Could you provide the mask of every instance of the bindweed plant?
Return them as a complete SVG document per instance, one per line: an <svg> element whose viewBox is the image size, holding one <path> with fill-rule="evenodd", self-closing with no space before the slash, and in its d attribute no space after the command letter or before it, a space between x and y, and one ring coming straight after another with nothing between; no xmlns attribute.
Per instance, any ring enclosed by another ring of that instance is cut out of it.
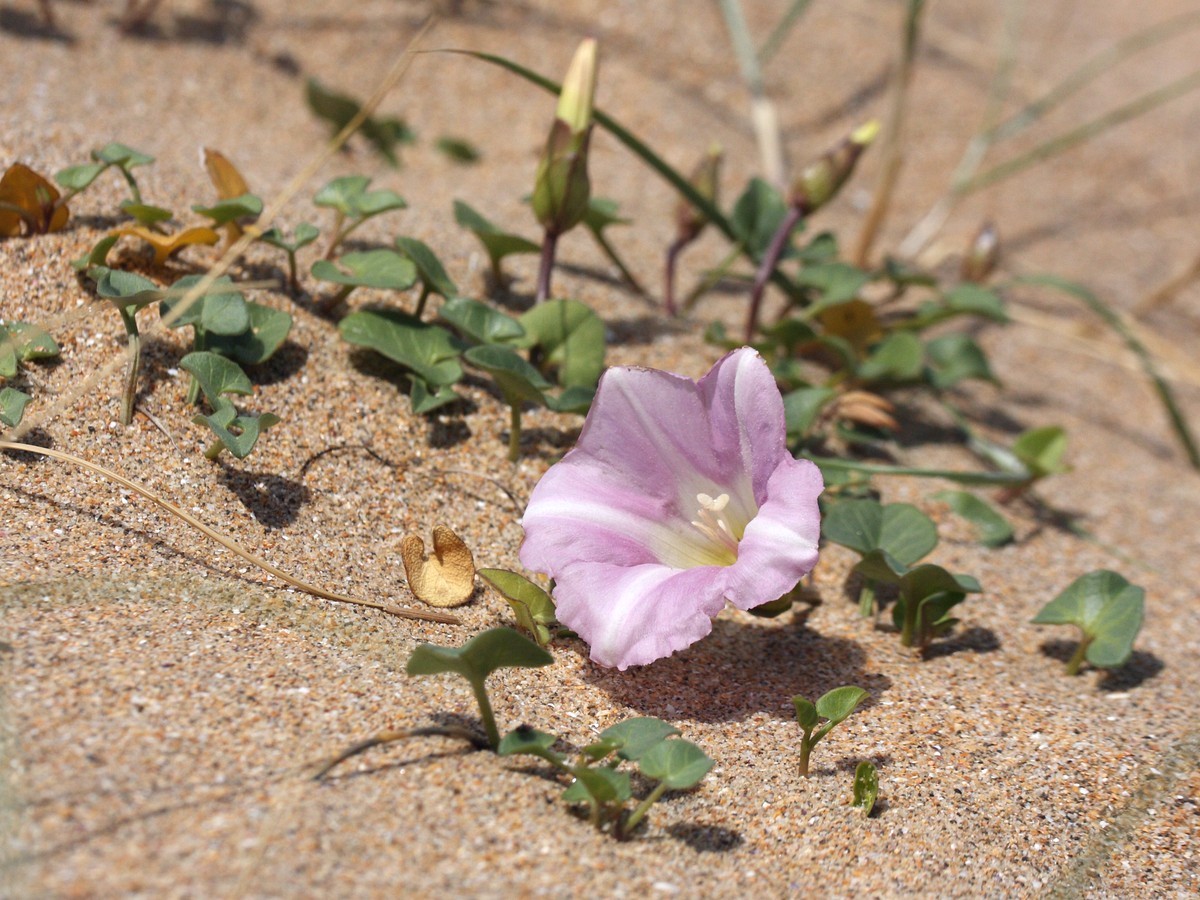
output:
<svg viewBox="0 0 1200 900"><path fill-rule="evenodd" d="M325 260L330 260L348 236L370 219L388 212L405 209L407 204L403 197L388 189L368 190L371 180L368 176L352 175L333 179L319 190L313 197L314 205L334 210L334 220L330 241L324 255Z"/></svg>
<svg viewBox="0 0 1200 900"><path fill-rule="evenodd" d="M834 727L848 718L869 695L866 690L853 686L843 686L832 690L821 696L815 704L799 695L792 698L797 720L803 732L798 772L804 777L809 777L811 751ZM828 720L823 724L819 724L822 718Z"/></svg>
<svg viewBox="0 0 1200 900"><path fill-rule="evenodd" d="M0 383L16 380L21 373L24 363L55 358L60 355L60 347L51 335L39 326L24 322L0 320ZM0 388L0 425L10 428L18 425L31 398L29 394L8 384Z"/></svg>
<svg viewBox="0 0 1200 900"><path fill-rule="evenodd" d="M512 610L518 626L530 636L539 646L546 647L552 639L564 630L558 627L553 598L544 589L524 576L509 570L486 568L478 571L480 577L504 597Z"/></svg>
<svg viewBox="0 0 1200 900"><path fill-rule="evenodd" d="M863 810L865 816L870 817L874 810L879 794L878 774L875 765L868 761L862 761L856 767L852 793L852 805Z"/></svg>
<svg viewBox="0 0 1200 900"><path fill-rule="evenodd" d="M505 736L496 751L502 756L531 755L542 759L573 780L561 796L568 804L586 804L590 823L599 830L609 829L620 840L633 833L654 804L669 790L686 790L696 786L715 762L693 743L676 737L680 732L668 723L654 717L639 717L621 722L601 732L596 741L584 747L574 763L552 749L558 738L524 725ZM617 768L624 761L636 763L638 772L643 778L656 783L652 790L630 810L629 804L633 797L630 774Z"/></svg>
<svg viewBox="0 0 1200 900"><path fill-rule="evenodd" d="M1119 668L1129 660L1134 642L1142 624L1144 605L1144 590L1128 581L1118 573L1107 570L1097 570L1079 577L1041 610L1033 620L1033 624L1073 624L1081 630L1081 642L1068 662L1066 671L1068 675L1077 675L1084 660L1099 668Z"/></svg>
<svg viewBox="0 0 1200 900"><path fill-rule="evenodd" d="M180 362L180 367L192 375L194 385L198 385L212 410L210 415L198 414L193 418L193 423L206 425L214 435L216 439L205 452L205 458L215 461L226 449L237 459L245 458L253 449L261 433L280 422L279 416L269 413L255 414L241 414L225 394L251 395L253 387L246 375L236 364L214 352L198 351L186 355Z"/></svg>
<svg viewBox="0 0 1200 900"><path fill-rule="evenodd" d="M486 218L463 200L455 200L453 208L456 222L462 227L472 232L480 241L489 260L492 281L497 285L502 284L504 279L502 265L505 258L512 255L539 253L539 245L524 237L506 231Z"/></svg>

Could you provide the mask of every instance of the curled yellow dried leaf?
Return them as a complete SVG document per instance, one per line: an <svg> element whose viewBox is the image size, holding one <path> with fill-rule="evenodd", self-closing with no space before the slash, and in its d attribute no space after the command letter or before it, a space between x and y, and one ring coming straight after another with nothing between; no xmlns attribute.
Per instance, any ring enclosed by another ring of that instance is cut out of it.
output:
<svg viewBox="0 0 1200 900"><path fill-rule="evenodd" d="M112 234L136 237L150 244L154 251L154 265L162 265L169 256L185 246L196 244L213 245L219 241L219 236L213 229L202 226L191 227L174 234L160 234L142 226L131 225L115 230Z"/></svg>
<svg viewBox="0 0 1200 900"><path fill-rule="evenodd" d="M65 227L69 217L69 211L66 205L56 206L61 194L51 182L24 164L15 162L5 172L0 181L0 237L18 236L23 230L27 234L43 234L58 231Z"/></svg>
<svg viewBox="0 0 1200 900"><path fill-rule="evenodd" d="M427 558L423 540L418 535L406 535L401 542L401 556L409 586L415 596L428 605L440 608L454 607L466 603L474 593L475 566L471 552L463 540L448 527L439 525L433 528L433 554Z"/></svg>

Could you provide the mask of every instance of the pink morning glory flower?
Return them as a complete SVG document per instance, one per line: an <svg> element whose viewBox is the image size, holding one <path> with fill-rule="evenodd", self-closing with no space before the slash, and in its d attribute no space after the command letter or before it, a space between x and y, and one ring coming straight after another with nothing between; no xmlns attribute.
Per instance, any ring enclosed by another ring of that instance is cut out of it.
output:
<svg viewBox="0 0 1200 900"><path fill-rule="evenodd" d="M519 553L523 566L555 578L554 596L559 619L589 643L594 662L623 669L665 657L706 636L726 602L745 610L777 599L792 589L816 562L820 523L817 499L824 486L816 465L792 457L787 448L782 398L767 365L757 352L745 347L726 355L700 381L648 368L616 367L605 372L576 447L546 473L534 489L522 521L526 536Z"/></svg>

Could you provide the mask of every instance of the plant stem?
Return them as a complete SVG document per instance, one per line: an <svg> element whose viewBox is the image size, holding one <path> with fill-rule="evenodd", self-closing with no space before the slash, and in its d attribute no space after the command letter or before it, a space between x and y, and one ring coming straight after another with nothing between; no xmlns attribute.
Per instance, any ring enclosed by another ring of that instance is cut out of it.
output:
<svg viewBox="0 0 1200 900"><path fill-rule="evenodd" d="M789 207L788 212L776 231L756 273L745 330L745 341L750 344L756 331L762 298L767 284L786 246L791 233L804 215L801 207L793 205Z"/></svg>
<svg viewBox="0 0 1200 900"><path fill-rule="evenodd" d="M635 292L644 297L648 296L646 290L632 273L608 240L599 229L589 229L593 237L611 263L618 269L622 278Z"/></svg>
<svg viewBox="0 0 1200 900"><path fill-rule="evenodd" d="M741 242L734 242L730 250L715 267L707 271L695 287L689 293L682 303L683 311L690 311L696 304L702 295L715 286L728 273L734 262L742 255L744 248Z"/></svg>
<svg viewBox="0 0 1200 900"><path fill-rule="evenodd" d="M666 256L664 276L664 309L668 316L674 317L677 313L674 292L675 273L678 256L687 244L691 242L681 237L676 239L669 245Z"/></svg>
<svg viewBox="0 0 1200 900"><path fill-rule="evenodd" d="M917 601L906 598L902 601L904 605L904 613L901 634L901 644L906 647L912 647L916 633L919 605Z"/></svg>
<svg viewBox="0 0 1200 900"><path fill-rule="evenodd" d="M520 456L521 420L520 400L514 400L510 406L510 432L507 457L509 462L515 464Z"/></svg>
<svg viewBox="0 0 1200 900"><path fill-rule="evenodd" d="M485 749L477 735L466 729L452 726L431 726L411 729L384 731L353 745L324 763L314 776L312 780L321 780L330 771L342 762L371 748L413 737L430 736L456 737L469 742L477 749Z"/></svg>
<svg viewBox="0 0 1200 900"><path fill-rule="evenodd" d="M535 298L535 304L540 304L549 298L551 285L552 271L554 264L558 234L547 229L544 235L541 251Z"/></svg>
<svg viewBox="0 0 1200 900"><path fill-rule="evenodd" d="M481 720L488 738L489 745L493 751L499 746L500 737L491 704L487 694L484 679L471 679L471 685L480 710Z"/></svg>
<svg viewBox="0 0 1200 900"><path fill-rule="evenodd" d="M124 388L121 399L120 420L123 426L131 425L136 400L137 384L140 362L140 335L137 327L134 308L119 307L119 311L128 336L128 351L129 357Z"/></svg>
<svg viewBox="0 0 1200 900"><path fill-rule="evenodd" d="M810 756L814 742L810 742L811 728L804 732L800 750L799 771L800 775L805 778L809 777Z"/></svg>
<svg viewBox="0 0 1200 900"><path fill-rule="evenodd" d="M336 211L334 220L333 235L324 255L324 259L328 260L332 258L344 235L340 233L346 217L341 211Z"/></svg>
<svg viewBox="0 0 1200 900"><path fill-rule="evenodd" d="M227 449L222 440L218 439L207 448L204 454L205 458L211 461L216 461L222 452Z"/></svg>
<svg viewBox="0 0 1200 900"><path fill-rule="evenodd" d="M415 318L420 319L425 309L427 299L430 293L430 289L427 284L423 284L421 292L413 315Z"/></svg>
<svg viewBox="0 0 1200 900"><path fill-rule="evenodd" d="M788 34L810 5L813 0L793 0L791 5L774 28L757 52L756 56L760 65L766 65L782 45Z"/></svg>
<svg viewBox="0 0 1200 900"><path fill-rule="evenodd" d="M622 837L632 832L644 817L652 806L667 790L666 782L659 782L648 796L639 803L622 826L621 831Z"/></svg>
<svg viewBox="0 0 1200 900"><path fill-rule="evenodd" d="M752 122L760 152L764 175L768 181L778 187L783 185L785 178L785 161L777 114L774 106L767 96L758 59L743 11L739 0L716 0L725 21L733 51L741 70L742 77L751 95L752 105Z"/></svg>
<svg viewBox="0 0 1200 900"><path fill-rule="evenodd" d="M1068 661L1066 671L1067 675L1072 676L1078 675L1081 666L1085 658L1086 652L1091 641L1090 637L1084 636L1081 640L1070 660Z"/></svg>
<svg viewBox="0 0 1200 900"><path fill-rule="evenodd" d="M869 618L875 611L876 598L875 581L872 579L864 579L860 592L859 603L859 610L861 618Z"/></svg>
<svg viewBox="0 0 1200 900"><path fill-rule="evenodd" d="M294 292L298 292L299 288L296 263L295 250L287 252L289 282L291 287Z"/></svg>
<svg viewBox="0 0 1200 900"><path fill-rule="evenodd" d="M136 181L130 173L123 167L118 167L131 192L131 196L135 204L142 205L143 201Z"/></svg>

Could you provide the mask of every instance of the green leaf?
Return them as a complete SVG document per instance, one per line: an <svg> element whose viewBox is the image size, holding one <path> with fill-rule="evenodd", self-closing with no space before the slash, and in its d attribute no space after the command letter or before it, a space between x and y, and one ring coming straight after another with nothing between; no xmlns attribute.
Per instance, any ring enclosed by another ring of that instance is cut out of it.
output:
<svg viewBox="0 0 1200 900"><path fill-rule="evenodd" d="M135 167L147 165L154 162L154 157L136 150L118 142L112 142L97 150L93 150L91 154L93 159L101 162L117 166L127 171Z"/></svg>
<svg viewBox="0 0 1200 900"><path fill-rule="evenodd" d="M246 365L255 365L266 361L277 351L289 334L293 321L291 314L249 300L246 304L250 328L237 335L211 334L207 340L207 348Z"/></svg>
<svg viewBox="0 0 1200 900"><path fill-rule="evenodd" d="M814 303L805 309L805 316L811 317L823 311L856 298L863 287L871 281L871 274L856 267L842 262L833 262L824 264L805 266L794 276L797 284L817 290L819 295Z"/></svg>
<svg viewBox="0 0 1200 900"><path fill-rule="evenodd" d="M99 240L88 253L78 259L72 260L71 265L75 270L85 272L92 268L106 268L107 256L112 247L120 240L121 234L109 234Z"/></svg>
<svg viewBox="0 0 1200 900"><path fill-rule="evenodd" d="M816 727L819 722L819 716L815 705L810 701L800 695L796 695L792 699L797 720L802 729L807 732Z"/></svg>
<svg viewBox="0 0 1200 900"><path fill-rule="evenodd" d="M301 222L293 231L292 239L288 240L283 231L279 227L274 227L263 233L260 238L263 242L288 252L293 253L316 240L320 233L316 227L306 222Z"/></svg>
<svg viewBox="0 0 1200 900"><path fill-rule="evenodd" d="M460 395L447 385L441 385L431 392L427 383L419 376L411 375L410 406L414 414L423 415L441 407L462 399Z"/></svg>
<svg viewBox="0 0 1200 900"><path fill-rule="evenodd" d="M552 664L553 658L547 651L511 628L492 628L472 638L460 647L443 647L426 643L418 644L407 662L406 671L409 676L455 673L474 683L480 683L497 669L514 667L533 668Z"/></svg>
<svg viewBox="0 0 1200 900"><path fill-rule="evenodd" d="M663 720L652 717L635 717L618 723L602 731L599 736L599 741L611 747L622 759L636 761L643 759L644 755L671 736L680 734L679 730Z"/></svg>
<svg viewBox="0 0 1200 900"><path fill-rule="evenodd" d="M19 321L12 321L0 324L0 340L4 340L4 332L7 331L13 352L17 359L24 361L53 358L60 356L60 347L50 334L40 327L36 325Z"/></svg>
<svg viewBox="0 0 1200 900"><path fill-rule="evenodd" d="M877 771L875 766L867 761L861 761L856 768L853 786L853 806L863 809L865 815L870 816L873 809L879 793Z"/></svg>
<svg viewBox="0 0 1200 900"><path fill-rule="evenodd" d="M148 279L135 273L99 266L87 270L89 277L94 277L97 294L101 297L109 300L119 307L139 307L162 300L168 293Z"/></svg>
<svg viewBox="0 0 1200 900"><path fill-rule="evenodd" d="M329 260L318 260L311 268L312 275L322 281L357 287L366 287L389 290L407 290L417 281L417 270L413 262L397 252L389 249L377 249L363 252L348 253L340 257L336 265Z"/></svg>
<svg viewBox="0 0 1200 900"><path fill-rule="evenodd" d="M446 136L442 136L435 141L435 148L454 162L466 165L477 163L481 156L475 146L463 139Z"/></svg>
<svg viewBox="0 0 1200 900"><path fill-rule="evenodd" d="M479 301L464 297L454 297L443 303L438 312L439 317L448 322L464 336L478 343L488 344L516 342L525 336L525 330L516 319L490 307Z"/></svg>
<svg viewBox="0 0 1200 900"><path fill-rule="evenodd" d="M913 334L904 330L891 333L875 347L867 358L858 366L856 376L864 381L906 382L919 378L923 370L925 351L920 340Z"/></svg>
<svg viewBox="0 0 1200 900"><path fill-rule="evenodd" d="M980 543L988 547L996 547L1010 542L1013 538L1014 533L1011 525L993 506L975 495L965 491L946 490L933 494L932 499L947 503L953 511L975 526Z"/></svg>
<svg viewBox="0 0 1200 900"><path fill-rule="evenodd" d="M914 568L903 576L900 583L902 596L906 599L917 600L942 592L959 593L979 593L982 589L978 581L972 576L961 574L952 574L940 566L932 564L924 564Z"/></svg>
<svg viewBox="0 0 1200 900"><path fill-rule="evenodd" d="M522 315L519 319L527 334L523 344L528 347L541 347L546 363L558 367L557 382L566 388L576 386L595 388L603 369L605 349L605 330L603 321L586 305L574 299L556 299L541 303Z"/></svg>
<svg viewBox="0 0 1200 900"><path fill-rule="evenodd" d="M1119 667L1129 660L1134 642L1142 624L1144 611L1144 589L1132 584L1119 574L1109 570L1097 570L1079 577L1041 610L1033 620L1033 624L1073 624L1080 628L1087 640L1086 659L1095 666L1109 668Z"/></svg>
<svg viewBox="0 0 1200 900"><path fill-rule="evenodd" d="M816 701L816 712L834 725L839 724L851 715L860 703L868 697L869 693L864 689L854 686L842 686L829 691Z"/></svg>
<svg viewBox="0 0 1200 900"><path fill-rule="evenodd" d="M365 192L371 180L368 176L353 175L335 178L318 190L312 201L314 205L333 209L347 217L354 217L357 209L356 202Z"/></svg>
<svg viewBox="0 0 1200 900"><path fill-rule="evenodd" d="M204 351L195 351L184 356L180 362L180 367L195 377L211 406L216 409L216 402L223 394L230 393L248 395L253 394L253 386L243 370L235 363L214 352Z"/></svg>
<svg viewBox="0 0 1200 900"><path fill-rule="evenodd" d="M944 294L942 299L947 308L955 313L971 314L999 322L1007 322L1008 318L1002 298L993 290L976 284L966 283L955 286Z"/></svg>
<svg viewBox="0 0 1200 900"><path fill-rule="evenodd" d="M461 226L473 232L483 245L490 261L493 271L498 272L503 259L509 255L541 252L539 245L521 236L506 232L488 220L463 201L454 200L455 221Z"/></svg>
<svg viewBox="0 0 1200 900"><path fill-rule="evenodd" d="M308 78L306 85L306 99L310 108L316 115L329 123L332 133L337 134L361 111L361 104L352 97L332 91L313 78ZM400 164L395 149L398 144L412 142L416 137L402 120L394 118L378 118L369 116L361 124L360 133L394 168Z"/></svg>
<svg viewBox="0 0 1200 900"><path fill-rule="evenodd" d="M873 500L841 500L829 510L822 527L825 538L863 554L879 549L885 550L902 565L909 566L929 553L936 545L938 540L936 526L931 519L914 506L902 503L889 504L884 506Z"/></svg>
<svg viewBox="0 0 1200 900"><path fill-rule="evenodd" d="M1017 438L1012 447L1012 452L1036 479L1069 471L1070 467L1063 462L1067 443L1066 432L1059 426L1047 426L1026 431Z"/></svg>
<svg viewBox="0 0 1200 900"><path fill-rule="evenodd" d="M339 324L339 332L347 342L369 348L412 370L431 387L439 387L453 384L462 378L463 370L458 358L460 350L453 336L444 329L421 321L401 312L386 310L364 310L347 315Z"/></svg>
<svg viewBox="0 0 1200 900"><path fill-rule="evenodd" d="M597 767L579 767L573 770L576 780L562 793L562 799L568 803L591 802L600 807L616 804L624 804L632 795L629 774L604 766Z"/></svg>
<svg viewBox="0 0 1200 900"><path fill-rule="evenodd" d="M551 596L539 586L520 574L503 569L483 568L476 573L505 598L512 608L519 625L533 637L539 646L546 647L552 637L550 628L557 624L555 607Z"/></svg>
<svg viewBox="0 0 1200 900"><path fill-rule="evenodd" d="M949 334L930 340L926 346L929 361L930 381L936 387L944 389L968 379L976 379L997 383L996 379L991 370L984 352L972 338L964 334Z"/></svg>
<svg viewBox="0 0 1200 900"><path fill-rule="evenodd" d="M854 571L858 572L865 578L890 584L898 584L902 576L909 571L909 567L895 558L884 549L878 548L866 553L854 567Z"/></svg>
<svg viewBox="0 0 1200 900"><path fill-rule="evenodd" d="M463 357L466 362L487 372L496 382L505 400L510 406L525 402L543 405L545 401L543 392L552 386L536 368L527 362L512 349L498 345L480 345L467 350Z"/></svg>
<svg viewBox="0 0 1200 900"><path fill-rule="evenodd" d="M54 175L54 180L61 186L72 191L80 191L90 186L93 182L108 166L102 163L85 164L68 167L61 170Z"/></svg>
<svg viewBox="0 0 1200 900"><path fill-rule="evenodd" d="M163 207L150 204L136 202L132 200L124 200L119 205L120 210L142 225L149 227L171 220L173 216L172 211Z"/></svg>
<svg viewBox="0 0 1200 900"><path fill-rule="evenodd" d="M583 223L589 230L601 234L607 227L620 224L630 224L631 220L618 215L619 204L614 199L593 196L589 198L587 211L584 216Z"/></svg>
<svg viewBox="0 0 1200 900"><path fill-rule="evenodd" d="M259 415L239 415L231 402L223 398L218 398L213 402L214 412L208 416L198 415L193 418L194 423L207 425L217 438L232 455L239 459L245 458L253 449L261 433L279 422L279 418L270 412Z"/></svg>
<svg viewBox="0 0 1200 900"><path fill-rule="evenodd" d="M439 259L430 247L418 239L406 237L396 237L395 242L400 251L412 261L416 268L417 276L428 290L449 300L457 295L458 291L457 287L447 274Z"/></svg>
<svg viewBox="0 0 1200 900"><path fill-rule="evenodd" d="M7 386L0 389L0 423L7 427L14 427L18 425L23 416L25 408L31 400L30 396L19 390Z"/></svg>
<svg viewBox="0 0 1200 900"><path fill-rule="evenodd" d="M679 738L661 742L651 747L639 761L639 770L645 776L661 782L670 790L683 790L695 786L713 767L714 761L693 743Z"/></svg>
<svg viewBox="0 0 1200 900"><path fill-rule="evenodd" d="M756 177L751 180L735 203L729 224L735 236L756 258L763 254L787 213L787 205L780 192L765 181Z"/></svg>
<svg viewBox="0 0 1200 900"><path fill-rule="evenodd" d="M526 726L521 726L503 737L496 750L498 756L531 755L544 759L556 765L563 765L562 757L550 749L558 740L557 736Z"/></svg>
<svg viewBox="0 0 1200 900"><path fill-rule="evenodd" d="M239 335L247 331L251 325L250 315L246 301L228 276L222 276L213 282L207 293L195 299L183 314L173 322L173 327L193 326L201 335ZM171 296L164 300L160 308L160 316L167 319L183 301L183 296L202 280L202 275L190 275L177 280L170 290Z"/></svg>
<svg viewBox="0 0 1200 900"><path fill-rule="evenodd" d="M555 412L586 414L595 396L595 389L581 386L572 386L564 390L557 396L547 394L544 399L547 407Z"/></svg>
<svg viewBox="0 0 1200 900"><path fill-rule="evenodd" d="M215 225L223 225L244 217L256 217L262 213L263 203L259 197L251 193L247 193L236 197L222 200L211 206L193 205L191 210L213 220Z"/></svg>
<svg viewBox="0 0 1200 900"><path fill-rule="evenodd" d="M823 408L836 394L835 389L819 387L806 387L789 392L783 396L787 435L792 440L800 440L808 434Z"/></svg>

